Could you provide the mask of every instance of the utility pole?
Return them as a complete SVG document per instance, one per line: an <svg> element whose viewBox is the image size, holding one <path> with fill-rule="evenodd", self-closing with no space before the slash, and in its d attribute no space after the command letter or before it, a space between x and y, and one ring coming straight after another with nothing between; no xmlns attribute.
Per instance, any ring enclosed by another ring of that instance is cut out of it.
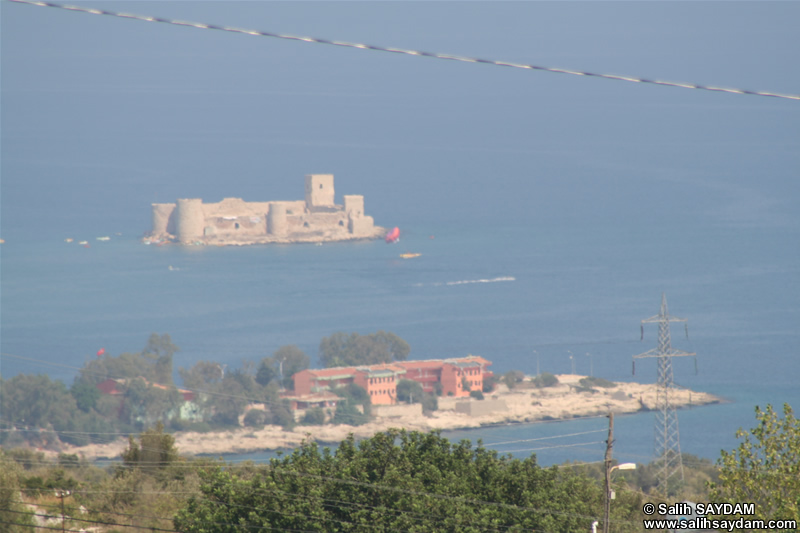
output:
<svg viewBox="0 0 800 533"><path fill-rule="evenodd" d="M684 476L680 446L677 412L670 398L674 389L672 363L672 357L695 356L697 354L672 349L671 345L670 322L686 322L688 320L669 316L665 294L663 294L659 314L641 321L642 339L644 331L644 323L658 323L658 345L657 349L633 356L633 371L635 375L635 360L641 358L658 358L658 379L655 432L655 456L661 459L658 474L658 489L665 497L668 493L668 483L671 478L676 477L682 481ZM688 325L686 325L686 335L688 339Z"/></svg>
<svg viewBox="0 0 800 533"><path fill-rule="evenodd" d="M70 491L59 490L61 491L56 492L56 496L60 497L61 507L61 517L62 533L65 533L65 516L64 497L70 495Z"/></svg>
<svg viewBox="0 0 800 533"><path fill-rule="evenodd" d="M605 467L605 512L603 526L603 533L609 533L610 508L611 492L611 473L612 451L614 439L613 438L613 434L614 416L613 412L609 412L608 416L609 420L609 427L606 452L604 461Z"/></svg>

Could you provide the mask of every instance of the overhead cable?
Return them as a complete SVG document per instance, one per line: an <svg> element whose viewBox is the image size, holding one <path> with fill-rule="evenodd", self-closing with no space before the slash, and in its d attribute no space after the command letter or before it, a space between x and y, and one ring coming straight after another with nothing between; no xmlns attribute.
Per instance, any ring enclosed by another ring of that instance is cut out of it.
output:
<svg viewBox="0 0 800 533"><path fill-rule="evenodd" d="M343 47L394 53L469 63L480 63L498 66L608 79L613 80L719 92L770 97L800 101L800 95L784 94L713 86L690 83L673 82L637 77L598 73L495 60L477 58L440 53L435 53L406 49L380 46L303 36L298 36L225 26L124 13L84 7L33 0L7 0L12 2L44 7L49 7L97 15L103 15L131 19L148 22L155 22L204 29L217 30L262 37L268 37Z"/></svg>

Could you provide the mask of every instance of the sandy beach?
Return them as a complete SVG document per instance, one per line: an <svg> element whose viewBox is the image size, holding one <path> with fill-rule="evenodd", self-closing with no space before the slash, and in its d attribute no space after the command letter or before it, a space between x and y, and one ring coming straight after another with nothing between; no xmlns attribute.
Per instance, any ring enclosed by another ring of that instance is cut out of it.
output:
<svg viewBox="0 0 800 533"><path fill-rule="evenodd" d="M418 431L467 429L509 423L529 423L604 415L611 411L622 414L654 409L657 403L657 388L655 384L619 383L609 388L596 387L592 392L579 392L575 390L579 380L587 376L565 374L557 376L560 384L546 388L515 388L510 390L504 385L499 385L497 390L486 395L487 405L497 407L492 413L473 415L455 411L457 403L480 401L471 399L439 398L439 409L428 416L406 414L399 416L378 416L368 424L356 427L347 425L297 426L289 432L277 426L266 426L262 429L243 427L220 432L205 433L179 432L174 434L177 448L182 455L211 455L252 452L294 447L308 438L325 443L339 442L352 433L358 438L368 437L378 432L397 427ZM77 454L89 459L118 458L128 443L126 438L106 444L96 444L80 447L65 447L61 453ZM718 403L723 400L708 393L680 389L670 392L671 403L680 408Z"/></svg>

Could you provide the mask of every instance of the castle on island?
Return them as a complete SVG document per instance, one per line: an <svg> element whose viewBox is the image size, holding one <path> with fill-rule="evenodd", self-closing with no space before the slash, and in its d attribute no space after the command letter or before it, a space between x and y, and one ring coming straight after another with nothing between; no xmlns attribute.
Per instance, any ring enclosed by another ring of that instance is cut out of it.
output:
<svg viewBox="0 0 800 533"><path fill-rule="evenodd" d="M334 178L333 174L310 174L305 176L305 200L291 201L246 202L239 198L226 198L217 203L203 203L202 198L178 199L176 203L152 203L152 232L145 238L149 241L165 241L189 244L235 245L279 243L311 243L380 238L386 233L385 228L374 225L373 217L364 214L364 197L360 195L343 195L343 205L335 204Z"/></svg>

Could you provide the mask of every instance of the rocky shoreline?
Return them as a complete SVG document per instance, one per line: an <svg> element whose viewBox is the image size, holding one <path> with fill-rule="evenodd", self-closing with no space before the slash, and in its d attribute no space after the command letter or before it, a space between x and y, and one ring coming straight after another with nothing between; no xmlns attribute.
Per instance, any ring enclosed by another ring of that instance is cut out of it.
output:
<svg viewBox="0 0 800 533"><path fill-rule="evenodd" d="M600 416L612 411L616 414L628 414L655 409L657 404L657 385L617 382L611 387L582 390L578 381L587 376L558 374L559 385L540 389L518 387L511 390L501 384L495 392L486 395L486 399L496 408L487 414L473 415L455 411L455 405L464 401L479 402L479 400L457 400L453 398L439 398L439 409L428 416L418 414L407 414L396 416L381 416L364 425L355 427L347 425L299 426L288 432L277 426L266 426L261 429L245 427L210 433L180 432L174 434L176 446L182 455L214 455L244 453L292 448L309 439L324 443L338 443L352 433L358 438L368 437L378 432L397 427L418 431L470 429L512 423L530 423ZM96 444L80 447L66 447L60 452L80 455L90 460L103 458L114 459L119 457L127 444L127 439L122 438L107 444ZM671 394L671 403L679 408L720 403L724 400L711 394L676 388Z"/></svg>

